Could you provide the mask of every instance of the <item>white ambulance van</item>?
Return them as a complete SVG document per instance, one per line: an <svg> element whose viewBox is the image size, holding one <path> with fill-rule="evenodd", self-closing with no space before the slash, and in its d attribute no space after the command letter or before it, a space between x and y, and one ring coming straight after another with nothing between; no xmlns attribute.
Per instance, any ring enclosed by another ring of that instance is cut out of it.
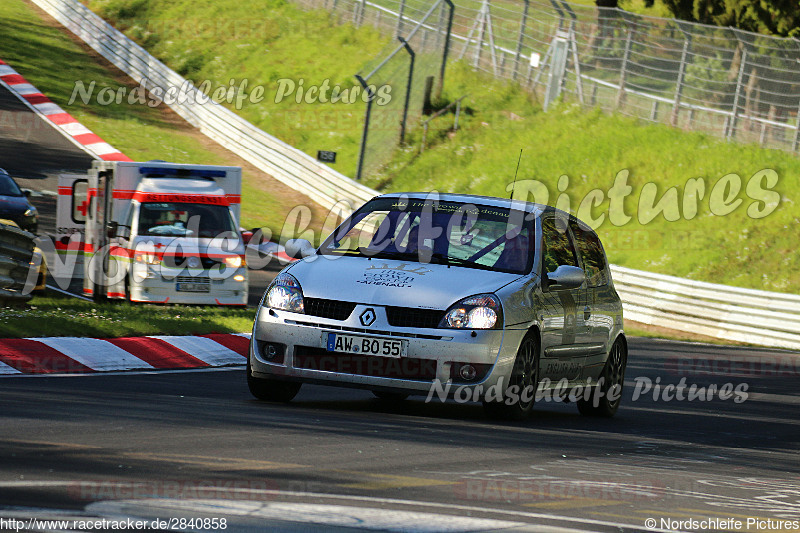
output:
<svg viewBox="0 0 800 533"><path fill-rule="evenodd" d="M95 161L87 176L67 175L60 176L57 214L59 231L74 237L60 247L81 248L84 258L83 293L94 298L126 299L135 302L228 305L243 306L247 304L248 282L244 245L240 231L241 168L168 163L160 161L138 162ZM80 233L80 244L75 236Z"/></svg>

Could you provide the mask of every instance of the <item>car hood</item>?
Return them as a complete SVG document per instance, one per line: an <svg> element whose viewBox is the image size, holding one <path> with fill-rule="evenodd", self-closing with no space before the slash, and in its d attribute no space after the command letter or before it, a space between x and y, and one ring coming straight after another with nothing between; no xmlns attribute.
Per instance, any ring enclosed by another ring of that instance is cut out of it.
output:
<svg viewBox="0 0 800 533"><path fill-rule="evenodd" d="M360 257L324 256L314 256L312 260L305 260L294 263L288 270L299 282L306 297L382 305L437 309L445 309L454 303L471 295L494 292L522 276L518 274L503 273L464 267L381 259L369 259Z"/></svg>
<svg viewBox="0 0 800 533"><path fill-rule="evenodd" d="M21 214L31 207L29 202L26 197L6 196L0 195L0 215L5 214L10 214L14 215Z"/></svg>
<svg viewBox="0 0 800 533"><path fill-rule="evenodd" d="M170 255L182 255L186 256L197 255L229 256L238 255L243 255L245 251L244 246L240 239L235 238L229 239L219 239L165 236L137 236L131 245L132 249L143 251L153 251Z"/></svg>

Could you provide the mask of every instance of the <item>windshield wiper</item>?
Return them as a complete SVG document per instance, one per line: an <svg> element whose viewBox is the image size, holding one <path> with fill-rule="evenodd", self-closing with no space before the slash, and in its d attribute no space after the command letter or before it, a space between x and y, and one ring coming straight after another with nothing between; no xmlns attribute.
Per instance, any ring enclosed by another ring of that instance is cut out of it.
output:
<svg viewBox="0 0 800 533"><path fill-rule="evenodd" d="M420 256L418 252L407 252L384 250L374 250L366 249L370 252L369 256L373 258L384 259L393 259L403 261L409 261L420 262Z"/></svg>
<svg viewBox="0 0 800 533"><path fill-rule="evenodd" d="M476 263L465 259L454 257L439 252L435 252L430 255L431 259L442 264L451 265L462 266L475 267Z"/></svg>

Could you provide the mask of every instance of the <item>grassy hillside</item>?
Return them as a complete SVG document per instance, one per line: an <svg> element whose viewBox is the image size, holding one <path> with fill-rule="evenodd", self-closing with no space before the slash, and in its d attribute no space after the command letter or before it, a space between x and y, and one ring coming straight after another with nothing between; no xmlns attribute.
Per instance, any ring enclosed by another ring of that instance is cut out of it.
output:
<svg viewBox="0 0 800 533"><path fill-rule="evenodd" d="M182 75L199 85L208 80L210 96L219 86L230 87L232 83L246 98L238 105L229 105L247 119L278 138L313 155L320 149L338 152L336 168L347 175L354 175L364 111L362 103L306 101L305 90L314 85L319 86L326 81L331 88L338 85L342 91L349 91L357 83L353 75L391 40L366 27L357 32L353 27L336 25L326 11L307 12L284 0L254 0L232 1L200 0L92 0L85 3ZM264 92L256 99L256 90Z"/></svg>
<svg viewBox="0 0 800 533"><path fill-rule="evenodd" d="M455 67L449 73L447 93L451 99L466 93L472 113L461 119L461 129L454 135L441 132L433 146L420 155L416 147L403 150L381 175L371 177L367 183L388 190L437 190L508 196L519 154L523 150L518 180L539 180L549 192L547 202L556 206L562 188L575 212L589 192L598 188L606 198L592 209L591 219L606 215L598 229L613 263L651 271L740 286L800 293L800 260L796 248L800 212L794 203L800 200L800 186L796 178L800 170L800 159L785 152L725 142L701 133L687 132L661 125L650 125L565 103L545 114L534 99L526 96L515 87L487 79L465 67ZM763 169L773 169L779 177L770 201L780 199L770 214L760 218L749 216L765 206L747 192L747 183ZM624 211L632 220L618 226L609 214L608 192L620 171L626 170L631 191L624 203ZM661 214L649 221L649 202L640 203L644 186L647 194L654 186L656 203L672 186L676 202L668 202L678 219L670 222ZM700 178L706 187L702 200L684 199L688 180ZM720 198L731 204L742 201L730 214L722 215ZM742 184L739 191L722 190L725 181Z"/></svg>
<svg viewBox="0 0 800 533"><path fill-rule="evenodd" d="M653 125L564 104L545 114L536 99L518 88L486 77L456 64L449 69L445 101L468 94L459 133L433 132L429 149L419 156L419 130L412 130L409 143L380 175L368 177L367 184L385 190L432 190L506 195L522 148L518 193L538 179L548 191L548 202L576 210L592 190L598 201L591 212L613 262L631 267L733 285L800 293L800 260L795 250L798 218L796 206L800 160L790 154L719 141L709 136ZM329 80L330 85L353 86L353 75L389 41L367 28L334 25L326 12L307 13L282 0L85 0L87 4L123 29L175 69L198 82L208 79L222 85L233 79L264 87L267 97L258 104L246 103L239 112L267 131L312 154L321 148L340 152L336 168L351 175L355 165L363 104L341 105L296 102L290 96L275 104L280 79L304 80L306 87ZM622 205L611 205L608 192L618 175L626 175L631 191ZM774 169L778 183L763 180L748 187L753 176L766 169ZM656 203L665 194L666 213L653 216L646 204ZM450 118L441 118L437 125L446 129ZM690 191L702 184L702 195Z"/></svg>

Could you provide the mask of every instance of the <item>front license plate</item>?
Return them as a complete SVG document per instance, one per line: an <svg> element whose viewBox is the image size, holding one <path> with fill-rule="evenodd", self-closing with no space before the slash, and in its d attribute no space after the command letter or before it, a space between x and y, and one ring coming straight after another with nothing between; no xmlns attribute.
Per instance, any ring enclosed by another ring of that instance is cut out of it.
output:
<svg viewBox="0 0 800 533"><path fill-rule="evenodd" d="M201 283L176 283L176 290L180 292L209 292L210 288L209 284Z"/></svg>
<svg viewBox="0 0 800 533"><path fill-rule="evenodd" d="M323 338L327 351L359 354L395 358L406 357L407 353L407 341L390 339L375 338L333 333L324 333Z"/></svg>

